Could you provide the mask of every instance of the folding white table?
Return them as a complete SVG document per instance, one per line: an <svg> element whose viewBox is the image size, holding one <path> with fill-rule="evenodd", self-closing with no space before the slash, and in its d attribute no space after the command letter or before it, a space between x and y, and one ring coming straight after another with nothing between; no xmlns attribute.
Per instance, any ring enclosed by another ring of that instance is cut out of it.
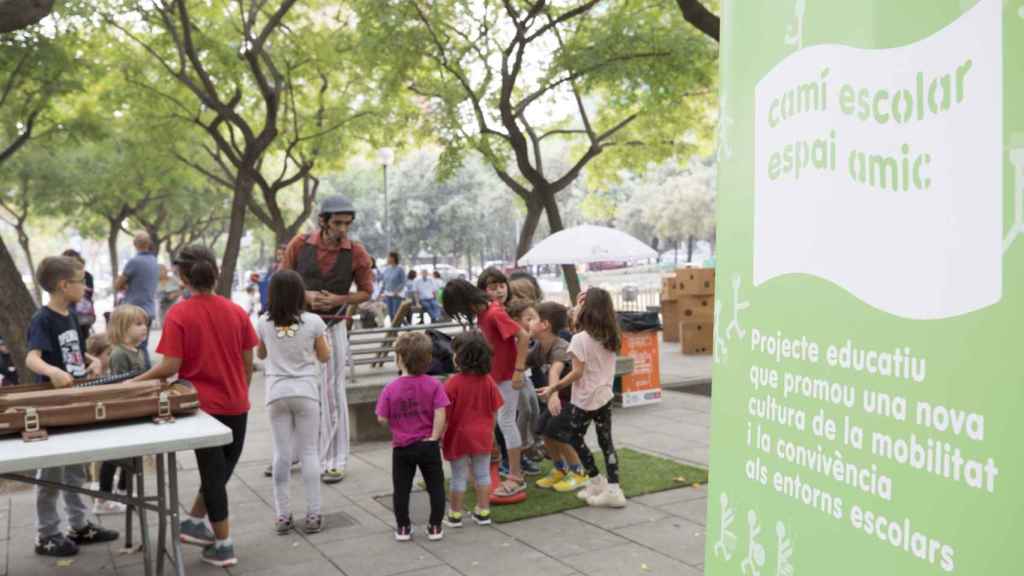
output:
<svg viewBox="0 0 1024 576"><path fill-rule="evenodd" d="M46 441L24 442L19 435L0 440L0 477L22 482L52 487L121 502L129 506L125 538L130 542L132 510L138 511L146 575L163 575L165 558L173 564L177 575L184 576L179 530L179 507L176 452L225 445L232 441L231 430L210 416L200 411L193 415L179 416L173 422L158 425L147 419L87 428L49 429L49 437ZM35 469L98 462L107 460L127 460L132 462L131 471L135 486L127 495L112 495L77 486L71 486L35 479ZM156 460L156 496L147 496L144 489L143 456L154 455ZM146 519L146 511L157 513L159 520L155 563L153 558ZM167 530L169 524L171 533L171 549L167 548Z"/></svg>

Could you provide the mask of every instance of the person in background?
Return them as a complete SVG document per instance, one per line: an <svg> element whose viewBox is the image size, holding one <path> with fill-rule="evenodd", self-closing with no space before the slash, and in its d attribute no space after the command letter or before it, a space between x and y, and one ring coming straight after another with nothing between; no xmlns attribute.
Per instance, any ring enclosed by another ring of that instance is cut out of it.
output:
<svg viewBox="0 0 1024 576"><path fill-rule="evenodd" d="M12 358L8 347L4 339L0 337L0 385L5 386L14 385L19 383L19 379L17 369Z"/></svg>
<svg viewBox="0 0 1024 576"><path fill-rule="evenodd" d="M438 302L441 303L444 283L444 281L439 271L435 269L432 273L432 277L436 288L436 297Z"/></svg>
<svg viewBox="0 0 1024 576"><path fill-rule="evenodd" d="M111 342L106 333L98 333L89 337L86 346L87 353L100 361L102 374L111 374L110 366L112 350ZM105 461L100 463L98 489L102 493L113 493L114 480L118 466L117 461ZM122 503L100 497L95 497L92 511L95 516L124 513L126 506ZM122 494L126 493L127 481L127 473L122 469L119 482L119 490Z"/></svg>
<svg viewBox="0 0 1024 576"><path fill-rule="evenodd" d="M381 274L381 292L388 311L389 319L393 322L397 311L402 302L406 284L406 274L404 268L400 266L400 256L398 252L393 251L388 254L387 263Z"/></svg>
<svg viewBox="0 0 1024 576"><path fill-rule="evenodd" d="M123 271L114 284L117 291L125 290L124 300L119 303L136 305L143 309L151 320L156 317L156 300L160 274L159 267L151 238L146 232L138 232L132 242L137 252L125 265ZM147 367L151 365L148 348L148 333L146 338L140 345Z"/></svg>
<svg viewBox="0 0 1024 576"><path fill-rule="evenodd" d="M516 271L509 274L508 279L509 299L520 299L529 301L535 303L540 303L543 299L543 293L536 278L527 272L521 271Z"/></svg>
<svg viewBox="0 0 1024 576"><path fill-rule="evenodd" d="M416 299L421 307L429 316L432 323L437 322L441 315L441 311L436 296L437 286L427 270L422 268L419 277L415 279L413 283Z"/></svg>
<svg viewBox="0 0 1024 576"><path fill-rule="evenodd" d="M287 245L282 244L277 246L275 252L274 261L269 265L267 270L261 277L258 286L260 297L260 312L265 314L268 310L269 286L271 278L280 268L285 256Z"/></svg>
<svg viewBox="0 0 1024 576"><path fill-rule="evenodd" d="M162 328L167 313L171 306L175 304L182 295L181 285L171 269L168 266L161 264L158 287L159 299L159 324Z"/></svg>
<svg viewBox="0 0 1024 576"><path fill-rule="evenodd" d="M348 198L338 195L324 198L319 206L318 230L296 235L288 245L281 268L295 270L301 276L306 287L306 305L309 310L324 317L340 314L348 307L358 305L368 300L373 290L373 276L370 268L372 259L363 244L349 237L349 232L355 221L356 209ZM349 356L347 322L332 319L327 322L327 340L331 349L331 357L321 372L322 378L320 389L321 481L330 484L344 480L349 453L349 419L346 379Z"/></svg>
<svg viewBox="0 0 1024 576"><path fill-rule="evenodd" d="M97 318L94 305L94 278L87 269L84 274L85 282L85 293L82 299L75 306L73 310L78 319L80 334L80 342L86 342L91 332ZM80 253L72 249L67 249L61 255L73 258L81 263L84 269L86 262Z"/></svg>
<svg viewBox="0 0 1024 576"><path fill-rule="evenodd" d="M413 316L412 307L416 307L416 292L414 287L414 283L417 278L417 274L414 269L410 269L407 274L406 281L403 291L403 302L410 302L410 310L408 314L408 323L412 325ZM420 315L420 323L423 324L423 314L425 313L421 308Z"/></svg>

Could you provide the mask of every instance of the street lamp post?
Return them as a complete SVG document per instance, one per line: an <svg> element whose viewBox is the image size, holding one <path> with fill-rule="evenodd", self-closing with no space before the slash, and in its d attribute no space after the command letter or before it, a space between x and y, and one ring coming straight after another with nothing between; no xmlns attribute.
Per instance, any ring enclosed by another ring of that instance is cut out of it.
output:
<svg viewBox="0 0 1024 576"><path fill-rule="evenodd" d="M388 189L387 171L388 167L394 160L394 150L386 147L378 150L378 157L381 163L383 172L384 206L384 224L386 243L386 250L389 254L391 250L391 234L389 224L389 212Z"/></svg>

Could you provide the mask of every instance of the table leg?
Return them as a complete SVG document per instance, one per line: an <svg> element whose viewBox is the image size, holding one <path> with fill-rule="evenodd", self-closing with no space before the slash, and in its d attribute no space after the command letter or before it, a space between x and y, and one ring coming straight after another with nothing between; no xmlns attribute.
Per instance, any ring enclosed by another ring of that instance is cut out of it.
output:
<svg viewBox="0 0 1024 576"><path fill-rule="evenodd" d="M156 572L157 576L163 576L166 551L166 525L168 508L165 481L165 465L164 454L156 454L156 471L158 514L158 528L156 562Z"/></svg>
<svg viewBox="0 0 1024 576"><path fill-rule="evenodd" d="M179 512L180 508L179 503L178 483L176 457L176 452L170 452L167 454L168 462L167 470L169 484L170 516L172 543L174 554L175 572L177 576L185 576L183 558L181 549L180 532Z"/></svg>
<svg viewBox="0 0 1024 576"><path fill-rule="evenodd" d="M125 550L133 550L133 534L132 525L136 507L130 504L126 505L125 532ZM121 465L121 474L126 477L125 483L126 493L129 498L134 497L134 479L135 473L133 464L131 469Z"/></svg>
<svg viewBox="0 0 1024 576"><path fill-rule="evenodd" d="M151 547L151 543L149 538L145 507L140 505L138 511L146 576L152 576L153 571ZM136 469L137 497L140 503L145 502L144 475L143 461L141 457L134 458Z"/></svg>

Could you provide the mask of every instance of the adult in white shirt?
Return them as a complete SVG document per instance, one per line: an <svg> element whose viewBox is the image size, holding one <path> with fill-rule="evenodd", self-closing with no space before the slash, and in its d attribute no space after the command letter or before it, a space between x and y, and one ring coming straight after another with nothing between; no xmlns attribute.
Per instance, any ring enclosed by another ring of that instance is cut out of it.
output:
<svg viewBox="0 0 1024 576"><path fill-rule="evenodd" d="M419 277L413 282L414 297L424 311L429 314L432 323L437 322L441 315L441 310L436 298L437 289L437 285L426 269L421 269Z"/></svg>

